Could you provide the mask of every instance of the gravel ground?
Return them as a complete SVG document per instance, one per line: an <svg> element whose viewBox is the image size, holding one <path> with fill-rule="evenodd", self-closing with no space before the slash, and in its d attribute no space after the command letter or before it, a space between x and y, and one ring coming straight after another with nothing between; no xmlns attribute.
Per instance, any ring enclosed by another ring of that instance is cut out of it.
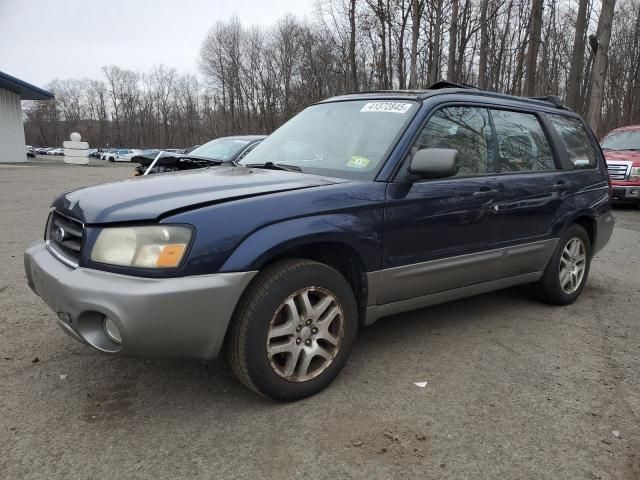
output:
<svg viewBox="0 0 640 480"><path fill-rule="evenodd" d="M337 381L320 395L292 404L277 404L258 397L241 387L222 363L181 360L151 360L108 357L77 343L58 330L53 313L26 286L21 255L30 241L41 238L50 200L62 190L131 176L131 165L110 165L96 161L88 168L37 160L18 166L0 165L0 247L3 251L0 277L0 479L145 478L345 478L638 479L640 474L640 210L616 209L617 225L612 241L594 261L588 285L577 304L552 308L535 302L524 288L510 289L388 318L361 332L351 360ZM427 380L425 389L413 384Z"/></svg>

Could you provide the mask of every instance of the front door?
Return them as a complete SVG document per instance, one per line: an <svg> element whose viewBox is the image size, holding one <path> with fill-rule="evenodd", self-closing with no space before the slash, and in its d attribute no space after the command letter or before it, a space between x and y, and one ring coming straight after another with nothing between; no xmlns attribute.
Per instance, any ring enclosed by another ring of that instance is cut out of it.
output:
<svg viewBox="0 0 640 480"><path fill-rule="evenodd" d="M443 107L432 115L421 131L412 149L412 154L423 148L449 148L458 150L459 173L449 179L413 181L401 171L399 181L388 185L385 205L383 263L379 304L399 301L492 280L497 278L500 252L492 247L500 229L499 205L503 197L503 187L499 178L489 172L493 170L492 132L487 109L468 106Z"/></svg>

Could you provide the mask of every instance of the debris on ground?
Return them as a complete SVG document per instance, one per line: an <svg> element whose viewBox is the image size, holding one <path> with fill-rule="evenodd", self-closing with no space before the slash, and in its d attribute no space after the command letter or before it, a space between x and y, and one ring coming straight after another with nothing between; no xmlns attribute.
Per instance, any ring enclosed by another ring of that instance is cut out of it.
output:
<svg viewBox="0 0 640 480"><path fill-rule="evenodd" d="M612 434L617 438L621 438L622 436L620 432L616 430L612 431Z"/></svg>
<svg viewBox="0 0 640 480"><path fill-rule="evenodd" d="M37 363L39 362L39 358L38 357L34 357L32 361L32 363Z"/></svg>
<svg viewBox="0 0 640 480"><path fill-rule="evenodd" d="M391 432L387 432L389 431L385 432L384 431L384 436L395 442L400 443L400 438L396 435Z"/></svg>
<svg viewBox="0 0 640 480"><path fill-rule="evenodd" d="M60 380L66 380L68 376L67 374L60 374L59 376Z"/></svg>
<svg viewBox="0 0 640 480"><path fill-rule="evenodd" d="M362 446L364 442L362 440L358 439L354 440L352 440L351 443L353 446L358 447Z"/></svg>
<svg viewBox="0 0 640 480"><path fill-rule="evenodd" d="M420 388L425 388L428 382L424 381L426 382L414 382L414 386L415 385Z"/></svg>

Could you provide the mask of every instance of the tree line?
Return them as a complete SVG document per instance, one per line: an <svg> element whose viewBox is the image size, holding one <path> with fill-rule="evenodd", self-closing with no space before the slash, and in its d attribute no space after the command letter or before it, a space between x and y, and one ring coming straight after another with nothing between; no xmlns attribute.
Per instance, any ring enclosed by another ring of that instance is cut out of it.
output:
<svg viewBox="0 0 640 480"><path fill-rule="evenodd" d="M495 91L524 96L557 95L569 106L585 116L599 136L617 126L640 122L640 0L456 0L317 0L315 18L303 21L288 13L270 27L244 25L237 16L214 24L203 41L199 54L200 76L184 74L162 65L143 73L112 66L103 67L103 79L55 80L47 87L55 93L55 101L31 102L25 110L27 142L39 145L58 145L75 129L93 146L184 147L201 143L217 136L245 133L269 133L307 105L332 95L380 89L423 89L441 79Z"/></svg>

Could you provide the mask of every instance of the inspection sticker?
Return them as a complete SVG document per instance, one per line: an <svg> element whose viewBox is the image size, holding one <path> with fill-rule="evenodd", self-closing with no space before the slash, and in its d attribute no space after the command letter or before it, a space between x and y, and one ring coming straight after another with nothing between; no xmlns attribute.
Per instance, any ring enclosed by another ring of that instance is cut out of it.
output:
<svg viewBox="0 0 640 480"><path fill-rule="evenodd" d="M366 168L370 164L370 160L368 158L361 156L352 156L350 160L347 162L347 166L350 167L362 169Z"/></svg>
<svg viewBox="0 0 640 480"><path fill-rule="evenodd" d="M410 109L412 105L411 103L389 102L374 102L365 104L361 110L361 112L374 112L395 113L404 114Z"/></svg>

